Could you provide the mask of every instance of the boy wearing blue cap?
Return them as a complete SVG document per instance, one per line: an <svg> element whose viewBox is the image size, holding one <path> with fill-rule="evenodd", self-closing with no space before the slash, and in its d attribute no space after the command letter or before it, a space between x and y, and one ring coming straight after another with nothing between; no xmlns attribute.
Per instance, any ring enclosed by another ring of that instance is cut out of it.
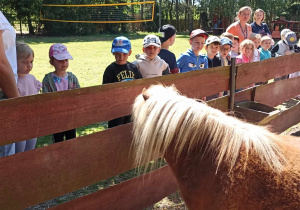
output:
<svg viewBox="0 0 300 210"><path fill-rule="evenodd" d="M142 78L142 76L136 66L131 63L127 61L128 57L130 56L132 51L131 48L131 44L129 39L123 36L120 36L115 38L112 44L112 48L111 51L112 53L115 57L115 62L111 63L106 69L103 75L103 84L107 84L109 83L129 81ZM126 117L122 117L115 119L114 119L108 122L108 128L114 127L123 124L129 123L130 121L130 116L124 116Z"/></svg>

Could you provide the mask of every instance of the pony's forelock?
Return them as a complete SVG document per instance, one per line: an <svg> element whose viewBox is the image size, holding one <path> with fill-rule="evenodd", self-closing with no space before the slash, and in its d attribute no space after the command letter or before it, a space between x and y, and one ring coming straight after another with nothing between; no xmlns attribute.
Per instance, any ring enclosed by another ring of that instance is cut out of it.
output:
<svg viewBox="0 0 300 210"><path fill-rule="evenodd" d="M235 118L227 116L222 112L190 98L180 95L174 86L169 87L165 87L161 85L156 85L150 87L147 91L149 98L145 101L142 94L137 97L133 106L133 118L134 126L133 130L134 136L133 146L136 153L136 159L135 161L137 165L145 164L164 155L171 143L175 148L178 158L185 148L189 152L196 146L202 145L202 151L211 152L216 154L216 162L218 168L224 162L228 164L231 170L233 168L240 153L241 148L244 147L247 155L249 154L250 150L254 150L263 162L266 163L276 172L282 171L284 159L275 140L276 136L264 128L243 122Z"/></svg>

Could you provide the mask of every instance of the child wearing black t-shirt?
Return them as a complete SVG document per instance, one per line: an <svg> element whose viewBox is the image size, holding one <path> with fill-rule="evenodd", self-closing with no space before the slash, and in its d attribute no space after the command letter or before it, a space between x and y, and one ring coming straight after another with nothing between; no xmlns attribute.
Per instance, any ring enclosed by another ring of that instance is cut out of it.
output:
<svg viewBox="0 0 300 210"><path fill-rule="evenodd" d="M116 61L110 64L106 69L103 76L103 84L107 84L109 83L129 81L142 78L142 77L139 71L136 66L128 62L127 61L128 57L130 56L132 51L131 48L131 44L129 39L123 36L120 36L115 38L112 44L112 48L111 51L114 56ZM123 124L129 123L130 121L131 116L127 116L114 119L108 122L108 128L114 127Z"/></svg>

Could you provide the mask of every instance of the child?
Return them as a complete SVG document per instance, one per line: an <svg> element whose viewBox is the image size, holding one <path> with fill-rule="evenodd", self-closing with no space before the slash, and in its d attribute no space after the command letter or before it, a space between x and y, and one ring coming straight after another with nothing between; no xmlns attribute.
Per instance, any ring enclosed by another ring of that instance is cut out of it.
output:
<svg viewBox="0 0 300 210"><path fill-rule="evenodd" d="M205 48L207 52L207 57L206 55L208 62L208 68L211 68L221 66L221 59L219 56L215 56L218 54L220 48L221 42L221 40L216 36L211 36L206 40L206 44ZM216 94L209 96L205 97L204 99L208 101L219 97L222 96L222 93L216 93Z"/></svg>
<svg viewBox="0 0 300 210"><path fill-rule="evenodd" d="M162 59L158 56L157 56L160 51L161 47L161 43L158 37L155 35L150 34L145 37L143 41L143 50L144 54L138 55L136 56L137 60L132 63L137 66L137 68L140 72L143 78L149 78L170 74L169 67L167 63Z"/></svg>
<svg viewBox="0 0 300 210"><path fill-rule="evenodd" d="M250 40L249 39L245 39L240 45L240 49L241 53L240 55L236 57L236 64L247 63L248 63L252 62L254 53L255 47L254 43ZM243 88L245 89L255 86L255 84L251 84L250 86Z"/></svg>
<svg viewBox="0 0 300 210"><path fill-rule="evenodd" d="M289 55L293 53L294 52L293 47L293 46L297 41L296 34L289 29L283 29L281 32L281 40L273 47L271 51L271 55L272 57L276 57L285 55ZM274 81L278 81L281 80L286 79L290 76L288 75L286 75L278 78L274 78Z"/></svg>
<svg viewBox="0 0 300 210"><path fill-rule="evenodd" d="M132 64L127 61L128 58L131 54L132 50L131 44L129 39L123 36L119 36L121 37L117 37L113 40L112 45L111 51L115 58L115 62L111 63L106 69L103 76L103 84L128 81L142 78L142 77L136 66ZM114 119L110 121L108 121L108 128L110 128L123 124L129 123L131 118L130 114L129 116L122 117Z"/></svg>
<svg viewBox="0 0 300 210"><path fill-rule="evenodd" d="M266 23L261 23L264 21L265 17L265 12L261 9L257 9L254 13L253 20L254 21L250 24L252 28L252 32L258 34L260 34L263 38L263 36L267 36L271 35L271 34L268 27Z"/></svg>
<svg viewBox="0 0 300 210"><path fill-rule="evenodd" d="M255 50L255 46L253 42L251 40L247 39L240 44L240 49L241 53L240 55L236 57L236 64L247 63L248 63L252 62L253 58L254 50Z"/></svg>
<svg viewBox="0 0 300 210"><path fill-rule="evenodd" d="M203 48L205 43L205 41L208 37L208 34L204 31L200 29L196 29L191 32L189 42L192 48L188 50L180 55L180 56L177 60L177 64L179 69L181 73L196 70L204 69L208 68L208 61L206 57L206 56L200 54L200 52Z"/></svg>
<svg viewBox="0 0 300 210"><path fill-rule="evenodd" d="M268 36L264 36L263 38L262 36L261 43L261 48L259 49L260 55L260 59L261 61L266 59L271 58L271 52L267 49L270 49L272 41L272 40L273 39Z"/></svg>
<svg viewBox="0 0 300 210"><path fill-rule="evenodd" d="M221 66L221 58L216 56L218 53L220 49L220 45L222 44L220 39L216 36L211 36L206 40L206 44L205 48L207 52L207 57L206 55L208 62L208 68L211 68Z"/></svg>
<svg viewBox="0 0 300 210"><path fill-rule="evenodd" d="M42 83L37 80L36 79L33 75L29 74L32 69L33 66L34 54L33 50L26 44L21 42L17 42L16 44L17 58L17 64L18 80L17 84L20 95L21 96L25 96L38 94L38 93L42 86ZM36 144L37 138L33 138L33 139L23 141L15 143L15 152L17 153L26 151L34 149Z"/></svg>
<svg viewBox="0 0 300 210"><path fill-rule="evenodd" d="M175 27L169 24L168 24L163 26L159 29L159 33L161 33L161 37L159 37L161 42L161 49L158 55L161 59L162 59L169 65L170 71L172 74L175 73L179 73L179 70L177 66L175 54L169 51L169 47L173 45L175 41L176 33Z"/></svg>
<svg viewBox="0 0 300 210"><path fill-rule="evenodd" d="M221 59L221 65L224 66L229 66L231 64L229 58L228 60L228 55L231 50L232 45L232 41L228 38L227 37L223 37L222 39L221 37L221 45L219 55Z"/></svg>
<svg viewBox="0 0 300 210"><path fill-rule="evenodd" d="M80 88L78 80L76 76L70 72L65 72L69 66L69 59L73 59L68 51L66 46L62 44L54 44L50 47L49 52L50 64L55 68L54 72L51 72L45 75L42 84L42 89L43 93L61 91L73 89ZM54 143L60 142L64 140L64 136L68 140L76 137L76 129L70 130L54 134L53 133L53 137Z"/></svg>
<svg viewBox="0 0 300 210"><path fill-rule="evenodd" d="M293 32L289 29L283 29L281 32L281 40L273 47L271 51L272 57L275 57L284 55L288 55L292 54L291 49L290 51L290 45L286 39L287 38L286 35L288 35L289 32Z"/></svg>
<svg viewBox="0 0 300 210"><path fill-rule="evenodd" d="M229 54L230 58L235 58L240 54L239 51L239 38L238 36L234 36L234 38L231 50Z"/></svg>
<svg viewBox="0 0 300 210"><path fill-rule="evenodd" d="M261 61L260 60L260 54L258 50L258 49L260 46L261 38L260 34L257 34L253 33L251 34L249 39L252 41L253 41L255 47L254 52L254 56L252 61L255 62Z"/></svg>

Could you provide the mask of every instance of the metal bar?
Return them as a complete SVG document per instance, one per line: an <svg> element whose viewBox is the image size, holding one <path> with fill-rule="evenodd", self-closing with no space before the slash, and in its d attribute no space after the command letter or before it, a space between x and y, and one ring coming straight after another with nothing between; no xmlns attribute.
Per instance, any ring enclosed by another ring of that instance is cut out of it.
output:
<svg viewBox="0 0 300 210"><path fill-rule="evenodd" d="M230 88L229 103L229 107L228 107L230 111L234 111L234 97L236 86L236 80L235 82L236 76L236 58L231 58L230 76Z"/></svg>

